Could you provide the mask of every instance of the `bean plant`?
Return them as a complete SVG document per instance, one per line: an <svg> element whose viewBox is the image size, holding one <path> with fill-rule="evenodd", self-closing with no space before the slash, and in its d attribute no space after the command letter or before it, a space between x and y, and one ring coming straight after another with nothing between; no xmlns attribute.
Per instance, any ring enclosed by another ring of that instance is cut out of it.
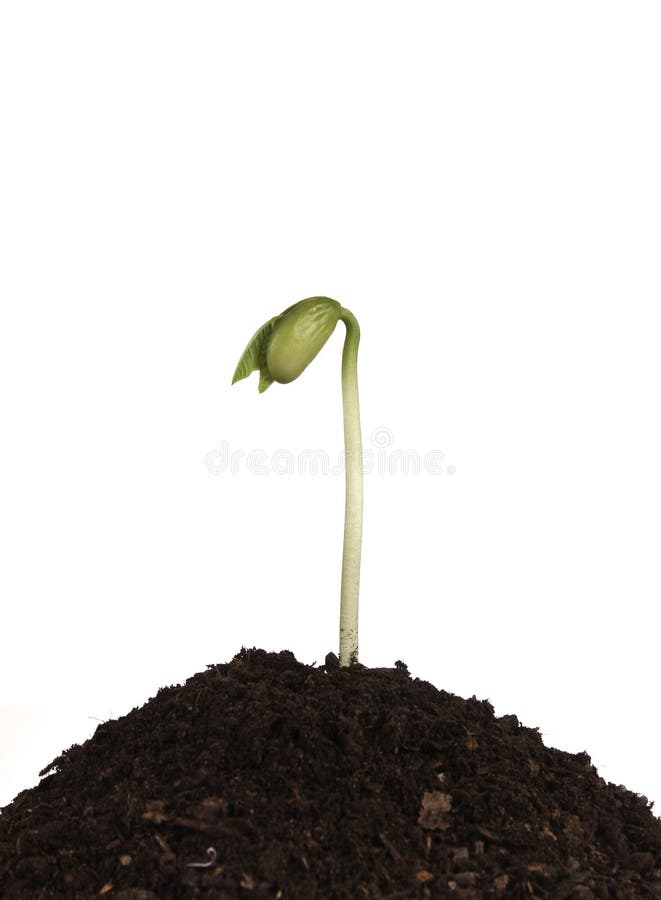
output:
<svg viewBox="0 0 661 900"><path fill-rule="evenodd" d="M342 321L346 329L341 368L345 449L345 468L346 482L344 534L341 585L339 654L340 665L347 666L358 661L358 608L362 531L362 451L357 372L357 359L360 331L356 317L336 301L327 297L310 297L295 304L267 322L253 335L239 361L232 380L232 385L255 371L259 372L258 392L263 393L273 382L285 384L295 380L316 356L333 332L338 321Z"/></svg>

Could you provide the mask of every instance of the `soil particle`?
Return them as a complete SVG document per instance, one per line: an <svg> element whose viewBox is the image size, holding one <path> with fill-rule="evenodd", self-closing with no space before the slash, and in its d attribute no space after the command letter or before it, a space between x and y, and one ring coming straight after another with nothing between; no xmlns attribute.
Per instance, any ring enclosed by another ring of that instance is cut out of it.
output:
<svg viewBox="0 0 661 900"><path fill-rule="evenodd" d="M661 898L661 825L645 798L601 780L586 753L574 755L545 747L537 730L522 726L514 715L496 718L489 702L455 697L411 676L399 660L392 669L340 668L333 653L321 667L300 664L291 653L244 649L228 664L211 666L179 686L164 688L144 706L115 721L104 722L84 745L73 745L45 769L39 786L21 793L0 815L0 896L6 900L106 897L110 900L157 900L176 898L319 900L414 900L502 898L573 900L592 898Z"/></svg>

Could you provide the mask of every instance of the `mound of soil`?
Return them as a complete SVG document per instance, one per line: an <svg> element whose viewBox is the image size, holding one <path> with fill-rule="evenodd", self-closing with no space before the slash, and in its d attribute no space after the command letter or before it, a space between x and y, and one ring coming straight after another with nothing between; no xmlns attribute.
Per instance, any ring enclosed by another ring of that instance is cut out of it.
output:
<svg viewBox="0 0 661 900"><path fill-rule="evenodd" d="M655 818L646 799L601 780L585 753L574 755L545 747L537 730L523 727L514 715L496 718L489 702L461 699L411 677L402 662L392 669L340 668L332 653L320 667L301 665L292 654L243 649L229 664L212 666L180 686L162 689L151 701L122 718L102 724L85 744L72 746L43 771L46 776L36 788L23 792L0 814L0 896L5 899L106 897L110 900L181 898L317 900L471 898L661 898L661 821Z"/></svg>

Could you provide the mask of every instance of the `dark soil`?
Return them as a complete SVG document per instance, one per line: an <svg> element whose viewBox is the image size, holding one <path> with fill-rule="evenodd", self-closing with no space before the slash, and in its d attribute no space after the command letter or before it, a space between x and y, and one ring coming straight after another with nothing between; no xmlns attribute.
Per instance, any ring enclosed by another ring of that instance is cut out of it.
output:
<svg viewBox="0 0 661 900"><path fill-rule="evenodd" d="M461 699L411 677L402 662L393 669L339 668L332 653L321 667L302 665L290 654L245 649L229 664L210 667L180 686L163 689L151 701L118 720L102 724L86 744L73 746L47 767L47 775L36 788L21 793L0 815L0 898L108 898L112 900L171 898L282 898L288 900L387 898L624 898L661 897L661 821L655 818L646 799L601 780L585 753L574 755L545 747L537 730L522 727L515 716L495 717L489 702Z"/></svg>

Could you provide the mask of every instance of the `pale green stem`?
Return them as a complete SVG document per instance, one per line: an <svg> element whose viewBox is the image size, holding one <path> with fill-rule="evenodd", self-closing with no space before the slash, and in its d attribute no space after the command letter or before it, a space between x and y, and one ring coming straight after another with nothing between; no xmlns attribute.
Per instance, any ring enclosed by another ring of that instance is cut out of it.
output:
<svg viewBox="0 0 661 900"><path fill-rule="evenodd" d="M340 624L340 665L347 666L358 661L358 609L362 532L363 480L362 467L362 449L357 372L357 358L360 333L358 322L351 312L343 308L340 317L347 328L342 357L342 385L346 473L345 521L341 589Z"/></svg>

